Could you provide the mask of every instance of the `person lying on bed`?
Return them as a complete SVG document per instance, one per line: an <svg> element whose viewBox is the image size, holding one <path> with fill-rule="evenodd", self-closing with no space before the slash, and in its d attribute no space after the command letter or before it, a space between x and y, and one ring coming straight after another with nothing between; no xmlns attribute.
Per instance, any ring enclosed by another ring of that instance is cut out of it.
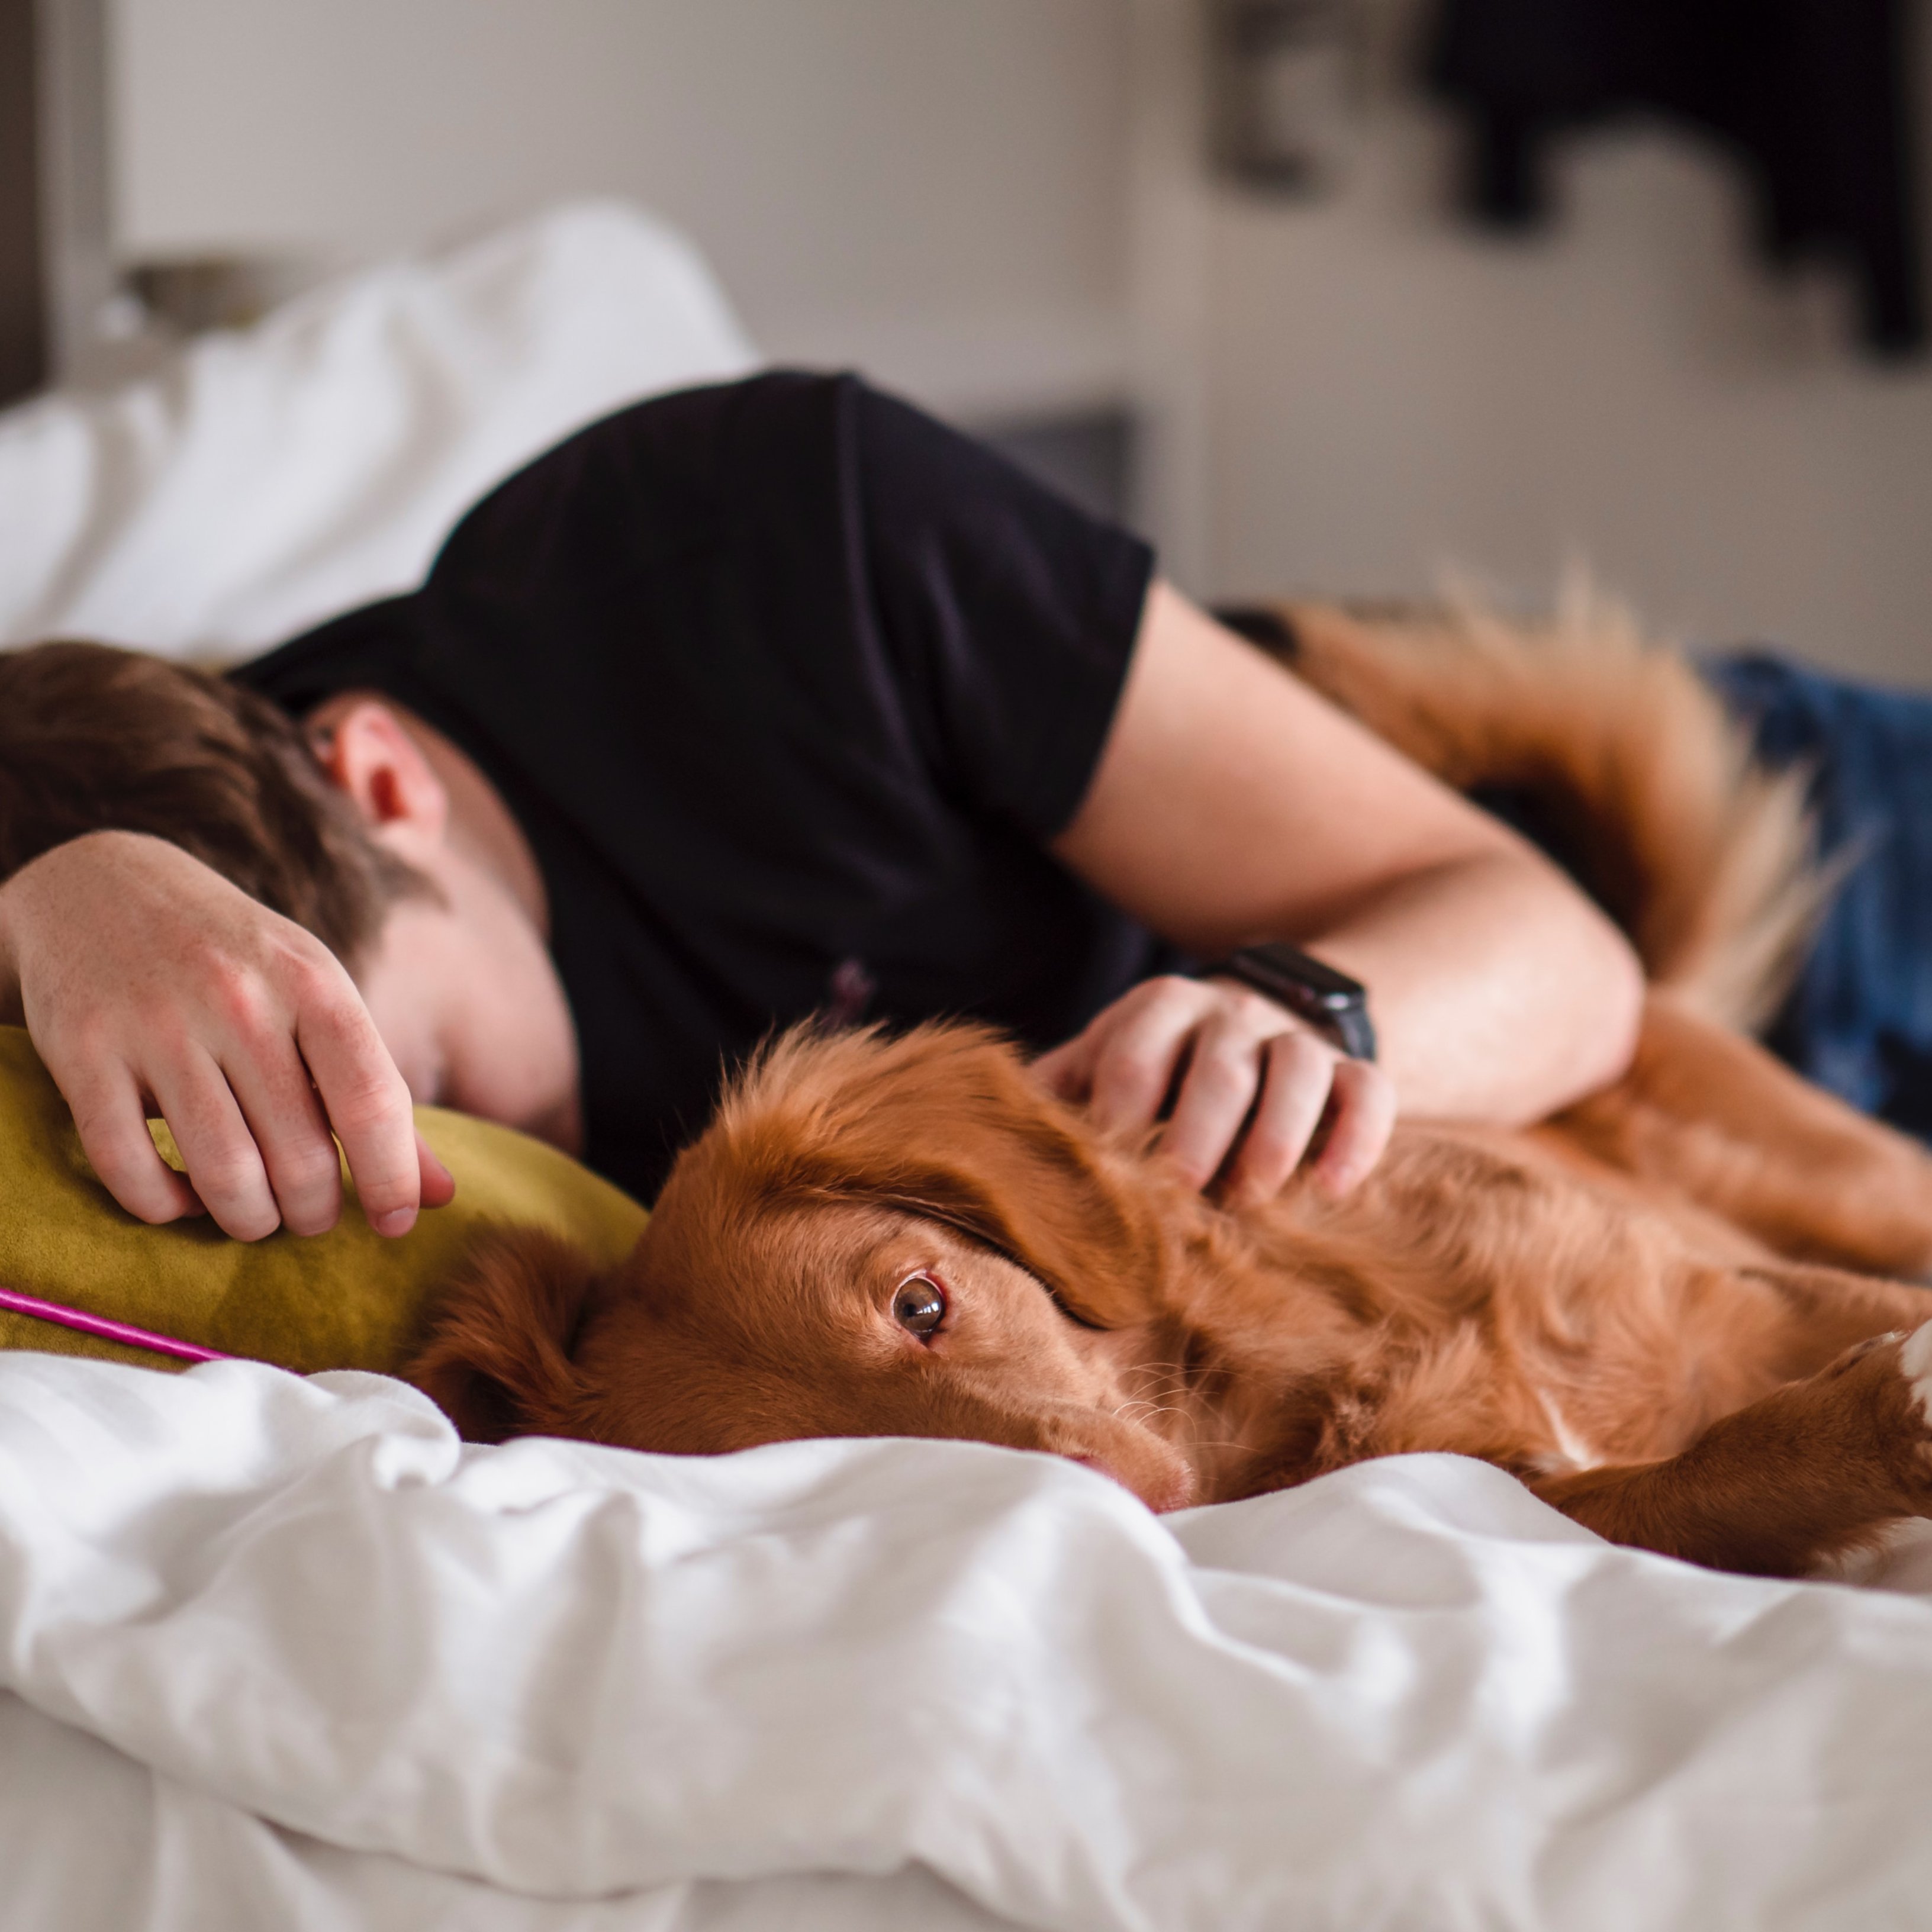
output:
<svg viewBox="0 0 1932 1932"><path fill-rule="evenodd" d="M156 1223L202 1208L238 1238L328 1228L341 1207L334 1130L373 1226L399 1234L450 1185L412 1136L411 1099L464 1108L542 1135L646 1200L708 1111L722 1070L772 1028L820 1010L848 1020L978 1016L1042 1051L1047 1077L1112 1123L1166 1121L1165 1150L1194 1182L1265 1196L1305 1158L1338 1190L1372 1167L1398 1111L1522 1123L1614 1078L1633 1046L1641 976L1623 938L1541 855L1374 740L1159 580L1144 544L1078 511L978 446L851 378L777 374L651 401L594 424L506 482L464 518L419 591L346 614L217 682L146 659L70 651L0 666L1 1016L25 1019L103 1180L130 1212ZM1356 1060L1260 993L1181 969L1262 938L1292 940L1369 988L1380 1064ZM189 1182L160 1162L143 1123L156 1112L172 1128Z"/></svg>

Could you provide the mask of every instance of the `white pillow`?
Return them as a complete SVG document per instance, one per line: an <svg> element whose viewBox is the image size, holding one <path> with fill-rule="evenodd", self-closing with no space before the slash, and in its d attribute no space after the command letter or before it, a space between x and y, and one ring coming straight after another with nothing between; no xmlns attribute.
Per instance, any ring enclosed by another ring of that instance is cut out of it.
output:
<svg viewBox="0 0 1932 1932"><path fill-rule="evenodd" d="M572 430L618 406L654 393L747 373L758 358L706 265L683 237L628 206L600 202L569 206L441 256L377 268L316 290L248 329L197 340L158 376L101 398L54 394L0 415L0 646L72 635L235 662L340 610L416 585L460 514L494 484Z"/></svg>

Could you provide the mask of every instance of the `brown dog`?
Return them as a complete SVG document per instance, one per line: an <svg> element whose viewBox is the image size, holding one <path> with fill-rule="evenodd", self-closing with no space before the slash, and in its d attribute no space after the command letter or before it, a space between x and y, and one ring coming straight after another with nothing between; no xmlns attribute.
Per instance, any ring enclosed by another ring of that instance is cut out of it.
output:
<svg viewBox="0 0 1932 1932"><path fill-rule="evenodd" d="M676 1167L634 1254L601 1279L554 1241L509 1236L482 1250L446 1300L412 1376L473 1438L548 1432L677 1453L713 1453L804 1436L965 1437L1072 1456L1113 1475L1158 1510L1252 1495L1378 1454L1451 1450L1492 1460L1604 1535L1724 1568L1799 1574L1932 1505L1932 1298L1890 1280L1932 1266L1932 1157L1809 1088L1708 1014L1759 1004L1814 888L1791 862L1803 824L1789 791L1747 773L1714 707L1632 656L1663 704L1516 705L1476 731L1438 661L1454 638L1372 670L1382 640L1333 614L1302 614L1334 686L1353 676L1397 742L1433 735L1438 769L1476 738L1487 748L1462 782L1534 767L1558 796L1659 980L1633 1070L1617 1087L1530 1132L1405 1125L1371 1181L1340 1204L1298 1184L1268 1208L1233 1214L1188 1190L1146 1148L1111 1140L1042 1090L1012 1050L981 1030L928 1026L901 1039L795 1030L762 1054ZM1618 784L1645 785L1652 784L1598 838ZM1510 646L1482 647L1512 677Z"/></svg>
<svg viewBox="0 0 1932 1932"><path fill-rule="evenodd" d="M1631 1079L1558 1125L1528 1134L1405 1126L1370 1183L1342 1204L1298 1186L1268 1210L1229 1215L1042 1092L1012 1051L976 1029L929 1027L900 1039L794 1032L764 1054L676 1166L634 1254L600 1280L554 1242L511 1236L482 1255L451 1299L413 1376L472 1438L546 1432L671 1452L712 1454L796 1436L886 1435L966 1437L1066 1455L1106 1471L1159 1509L1279 1489L1368 1456L1452 1450L1494 1461L1603 1534L1726 1568L1797 1574L1931 1502L1932 1299L1918 1289L1780 1256L1795 1249L1862 1268L1932 1259L1932 1160L1805 1088L1747 1043L1658 1004ZM1835 1213L1807 1222L1802 1202L1830 1198Z"/></svg>

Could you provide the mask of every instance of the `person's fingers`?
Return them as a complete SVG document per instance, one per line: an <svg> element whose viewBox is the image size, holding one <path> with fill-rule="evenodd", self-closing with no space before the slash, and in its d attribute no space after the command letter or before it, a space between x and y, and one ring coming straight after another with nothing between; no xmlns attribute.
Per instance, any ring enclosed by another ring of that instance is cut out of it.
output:
<svg viewBox="0 0 1932 1932"><path fill-rule="evenodd" d="M1195 1034L1184 1077L1160 1143L1162 1154L1196 1187L1204 1187L1223 1165L1254 1103L1263 1066L1263 1043L1246 1025L1223 1013L1210 1019Z"/></svg>
<svg viewBox="0 0 1932 1932"><path fill-rule="evenodd" d="M1245 988L1172 977L1147 981L1106 1010L1081 1034L1034 1063L1041 1081L1061 1099L1085 1103L1102 1126L1139 1131L1152 1125L1173 1101L1160 1143L1163 1153L1194 1186L1204 1187L1225 1168L1230 1204L1249 1205L1273 1197L1316 1147L1311 1168L1325 1189L1340 1195L1360 1184L1381 1156L1395 1123L1394 1087L1374 1066L1345 1059L1311 1034L1294 1027L1284 1032L1280 1011Z"/></svg>
<svg viewBox="0 0 1932 1932"><path fill-rule="evenodd" d="M1116 1008L1113 1022L1096 1052L1091 1079L1090 1110L1103 1127L1136 1131L1151 1126L1160 1115L1204 1009L1213 1004L1213 994L1197 982L1178 980L1150 981Z"/></svg>
<svg viewBox="0 0 1932 1932"><path fill-rule="evenodd" d="M454 1178L418 1131L416 1136L418 1167L421 1206L431 1210L447 1205L454 1197L457 1190Z"/></svg>
<svg viewBox="0 0 1932 1932"><path fill-rule="evenodd" d="M340 988L317 986L298 1010L296 1040L330 1124L340 1142L365 1216L377 1234L398 1237L412 1227L422 1198L422 1170L409 1091L362 1004L345 976Z"/></svg>
<svg viewBox="0 0 1932 1932"><path fill-rule="evenodd" d="M1292 1030L1269 1040L1260 1096L1228 1178L1228 1198L1231 1205L1256 1206L1274 1198L1303 1160L1338 1084L1338 1060L1334 1052L1306 1034Z"/></svg>
<svg viewBox="0 0 1932 1932"><path fill-rule="evenodd" d="M194 1189L219 1226L234 1238L249 1242L263 1238L280 1226L281 1216L260 1151L220 1066L200 1048L190 1048L178 1063L165 1070L149 1070L148 1082L163 1118L168 1123Z"/></svg>
<svg viewBox="0 0 1932 1932"><path fill-rule="evenodd" d="M1076 1036L1037 1057L1032 1064L1034 1074L1056 1097L1076 1104L1086 1100L1090 1090L1093 1066L1100 1036L1100 1022L1095 1022Z"/></svg>
<svg viewBox="0 0 1932 1932"><path fill-rule="evenodd" d="M340 1158L306 1069L285 1032L269 1030L222 1062L222 1070L254 1140L284 1226L298 1235L318 1235L334 1226L340 1215L342 1197Z"/></svg>
<svg viewBox="0 0 1932 1932"><path fill-rule="evenodd" d="M1396 1120L1398 1106L1395 1084L1380 1068L1366 1062L1345 1058L1336 1064L1334 1077L1334 1108L1329 1133L1312 1170L1323 1186L1336 1196L1347 1194L1367 1178L1385 1150Z"/></svg>
<svg viewBox="0 0 1932 1932"><path fill-rule="evenodd" d="M100 1181L123 1208L143 1222L159 1226L203 1212L202 1204L189 1183L163 1160L147 1126L147 1111L137 1083L125 1067L111 1071L62 1072L56 1081L70 1108L83 1150Z"/></svg>

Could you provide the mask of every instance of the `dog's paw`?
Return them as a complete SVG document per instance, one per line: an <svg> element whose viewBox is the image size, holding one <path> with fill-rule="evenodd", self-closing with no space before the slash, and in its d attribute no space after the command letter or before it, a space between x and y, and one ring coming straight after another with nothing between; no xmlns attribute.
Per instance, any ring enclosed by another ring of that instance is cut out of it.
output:
<svg viewBox="0 0 1932 1932"><path fill-rule="evenodd" d="M1906 1402L1903 1424L1906 1442L1900 1443L1894 1435L1894 1468L1914 1496L1917 1515L1932 1516L1932 1322L1928 1322L1901 1336L1888 1337L1896 1349L1893 1367L1905 1388ZM1901 1460L1898 1454L1901 1448L1907 1451Z"/></svg>
<svg viewBox="0 0 1932 1932"><path fill-rule="evenodd" d="M1902 1329L1882 1332L1868 1337L1848 1347L1819 1372L1821 1380L1830 1380L1844 1375L1882 1352L1894 1351L1907 1340L1908 1331Z"/></svg>
<svg viewBox="0 0 1932 1932"><path fill-rule="evenodd" d="M1898 1370L1910 1386L1920 1418L1932 1427L1932 1321L1928 1321L1905 1336L1899 1354Z"/></svg>
<svg viewBox="0 0 1932 1932"><path fill-rule="evenodd" d="M1895 1330L1873 1335L1852 1345L1819 1374L1818 1385L1836 1388L1839 1400L1852 1406L1844 1417L1861 1414L1874 1432L1871 1442L1892 1483L1902 1489L1913 1514L1932 1516L1932 1320L1909 1330Z"/></svg>

